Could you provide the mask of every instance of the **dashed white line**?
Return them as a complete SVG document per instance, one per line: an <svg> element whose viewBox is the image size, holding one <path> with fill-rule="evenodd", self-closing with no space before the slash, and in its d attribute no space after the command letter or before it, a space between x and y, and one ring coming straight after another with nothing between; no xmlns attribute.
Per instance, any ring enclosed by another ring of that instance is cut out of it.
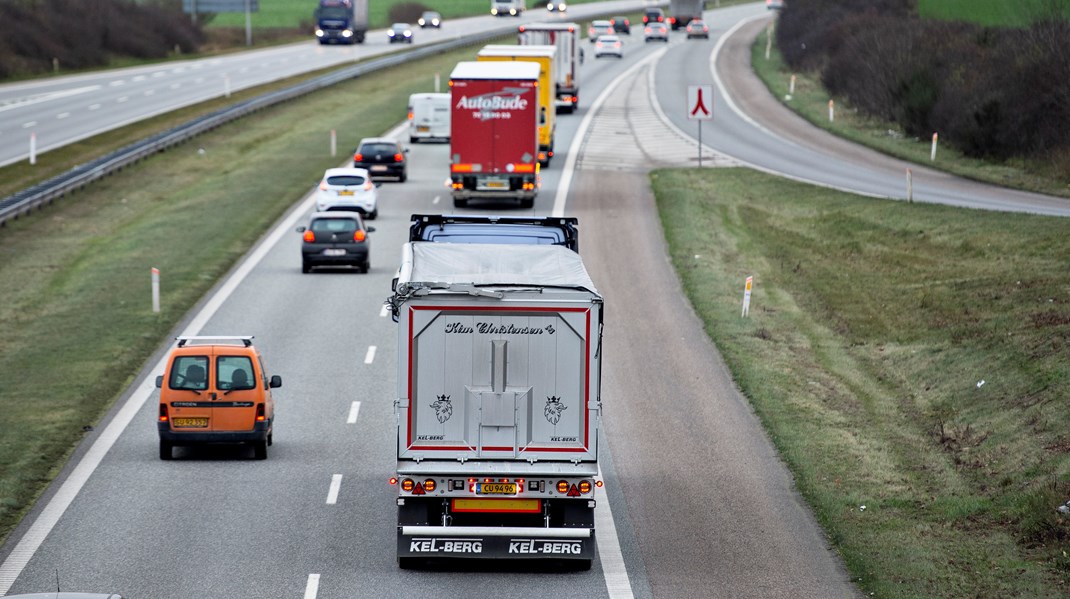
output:
<svg viewBox="0 0 1070 599"><path fill-rule="evenodd" d="M132 81L137 82L143 81L147 79L147 77L143 75L140 75L133 77Z"/></svg>
<svg viewBox="0 0 1070 599"><path fill-rule="evenodd" d="M364 361L365 364L371 364L373 363L377 347L373 345L368 348Z"/></svg>
<svg viewBox="0 0 1070 599"><path fill-rule="evenodd" d="M148 90L144 92L144 96L150 96L155 94L155 90Z"/></svg>
<svg viewBox="0 0 1070 599"><path fill-rule="evenodd" d="M166 73L162 71L160 71L152 73L152 77L155 78L163 77Z"/></svg>
<svg viewBox="0 0 1070 599"><path fill-rule="evenodd" d="M177 83L175 83L170 85L170 89L179 89L181 86L181 84Z"/></svg>
<svg viewBox="0 0 1070 599"><path fill-rule="evenodd" d="M342 474L334 474L330 485L328 495L325 504L332 505L336 504L342 479Z"/></svg>
<svg viewBox="0 0 1070 599"><path fill-rule="evenodd" d="M62 112L64 113L59 113L56 118L59 119L64 119L69 117L71 113L67 112Z"/></svg>
<svg viewBox="0 0 1070 599"><path fill-rule="evenodd" d="M125 84L125 80L117 80L109 82L111 83L108 84L113 87L120 86Z"/></svg>
<svg viewBox="0 0 1070 599"><path fill-rule="evenodd" d="M353 424L357 422L357 420L361 403L360 401L353 401L348 415L347 422L349 424Z"/></svg>
<svg viewBox="0 0 1070 599"><path fill-rule="evenodd" d="M432 203L434 204L438 204L440 200L440 196L436 195L434 198Z"/></svg>
<svg viewBox="0 0 1070 599"><path fill-rule="evenodd" d="M38 124L37 121L31 121L24 123L22 126L24 129L32 127Z"/></svg>
<svg viewBox="0 0 1070 599"><path fill-rule="evenodd" d="M127 96L123 96L116 99L117 103L124 103L124 102L128 101L129 97Z"/></svg>
<svg viewBox="0 0 1070 599"><path fill-rule="evenodd" d="M320 574L317 573L309 574L304 595L304 599L316 599L318 592Z"/></svg>
<svg viewBox="0 0 1070 599"><path fill-rule="evenodd" d="M87 108L91 111L98 110L101 106L101 104L97 103L98 104L92 104Z"/></svg>

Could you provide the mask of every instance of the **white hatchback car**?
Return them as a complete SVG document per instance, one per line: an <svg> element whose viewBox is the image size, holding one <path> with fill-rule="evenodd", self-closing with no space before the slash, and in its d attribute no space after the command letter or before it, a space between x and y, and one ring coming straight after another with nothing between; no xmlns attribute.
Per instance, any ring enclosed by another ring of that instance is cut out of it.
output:
<svg viewBox="0 0 1070 599"><path fill-rule="evenodd" d="M623 45L619 37L615 35L600 35L595 42L595 57L598 58L604 56L614 56L618 58L623 58Z"/></svg>
<svg viewBox="0 0 1070 599"><path fill-rule="evenodd" d="M366 219L375 219L378 214L377 196L379 184L372 182L369 172L363 168L344 167L327 169L317 191L316 202L316 210L322 212L341 210L341 211L359 211Z"/></svg>

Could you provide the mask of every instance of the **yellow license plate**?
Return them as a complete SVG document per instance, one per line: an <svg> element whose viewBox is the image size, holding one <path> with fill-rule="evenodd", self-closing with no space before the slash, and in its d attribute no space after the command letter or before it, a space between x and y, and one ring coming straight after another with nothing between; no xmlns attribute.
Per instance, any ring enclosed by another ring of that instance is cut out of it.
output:
<svg viewBox="0 0 1070 599"><path fill-rule="evenodd" d="M476 483L476 494L485 495L515 495L517 492L517 487L516 483Z"/></svg>
<svg viewBox="0 0 1070 599"><path fill-rule="evenodd" d="M486 182L486 188L504 189L508 189L508 182L504 181L492 180Z"/></svg>
<svg viewBox="0 0 1070 599"><path fill-rule="evenodd" d="M177 428L206 428L208 425L208 418L174 418L172 421L173 426Z"/></svg>
<svg viewBox="0 0 1070 599"><path fill-rule="evenodd" d="M418 126L417 129L418 132L429 132L430 128L427 126Z"/></svg>
<svg viewBox="0 0 1070 599"><path fill-rule="evenodd" d="M338 192L339 197L340 196L353 196L354 192L350 190L342 190Z"/></svg>

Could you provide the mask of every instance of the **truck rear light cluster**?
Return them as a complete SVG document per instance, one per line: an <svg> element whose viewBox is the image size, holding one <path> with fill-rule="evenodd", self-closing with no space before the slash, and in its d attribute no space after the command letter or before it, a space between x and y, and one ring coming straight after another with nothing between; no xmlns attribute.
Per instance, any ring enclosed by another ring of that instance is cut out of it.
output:
<svg viewBox="0 0 1070 599"><path fill-rule="evenodd" d="M535 184L532 182L527 182L523 183L522 188L525 191L530 191L535 189Z"/></svg>

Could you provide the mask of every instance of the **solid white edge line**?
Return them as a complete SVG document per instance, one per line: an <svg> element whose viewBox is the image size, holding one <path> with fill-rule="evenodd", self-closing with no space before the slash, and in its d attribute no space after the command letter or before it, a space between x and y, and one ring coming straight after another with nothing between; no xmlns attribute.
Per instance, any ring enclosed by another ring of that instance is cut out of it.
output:
<svg viewBox="0 0 1070 599"><path fill-rule="evenodd" d="M332 505L336 504L343 476L342 474L333 474L326 500L326 505Z"/></svg>
<svg viewBox="0 0 1070 599"><path fill-rule="evenodd" d="M369 346L364 360L364 364L372 364L376 353L377 346L373 345Z"/></svg>
<svg viewBox="0 0 1070 599"><path fill-rule="evenodd" d="M304 599L316 599L318 593L318 589L320 577L319 573L313 573L308 576L304 595Z"/></svg>
<svg viewBox="0 0 1070 599"><path fill-rule="evenodd" d="M361 405L361 401L353 401L347 418L347 424L353 424L357 422L359 411Z"/></svg>
<svg viewBox="0 0 1070 599"><path fill-rule="evenodd" d="M630 599L634 597L616 530L611 508L607 493L603 489L604 499L597 501L595 511L595 527L598 537L599 558L602 568L608 595L612 599ZM598 474L600 480L604 480L600 464ZM603 541L608 541L603 545Z"/></svg>
<svg viewBox="0 0 1070 599"><path fill-rule="evenodd" d="M630 67L611 83L598 97L588 110L578 128L569 149L569 154L561 175L552 210L552 217L563 217L568 193L580 149L594 116L620 82L636 70L660 57L667 51L669 47L663 47Z"/></svg>

